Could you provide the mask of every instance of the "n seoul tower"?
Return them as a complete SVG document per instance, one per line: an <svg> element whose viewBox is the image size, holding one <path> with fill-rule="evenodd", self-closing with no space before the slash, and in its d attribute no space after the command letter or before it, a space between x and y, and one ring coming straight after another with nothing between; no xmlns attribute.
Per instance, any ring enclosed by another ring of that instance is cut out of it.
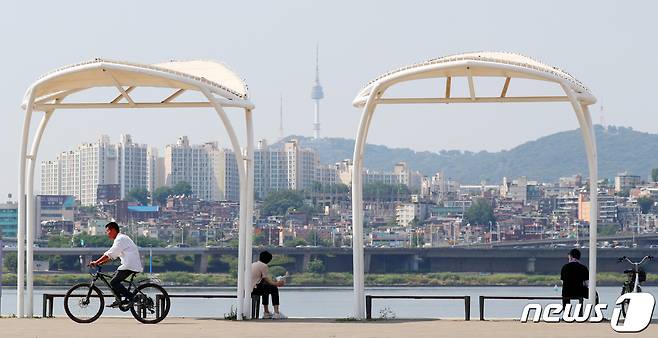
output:
<svg viewBox="0 0 658 338"><path fill-rule="evenodd" d="M320 85L319 74L319 45L316 45L316 69L315 84L312 88L311 95L311 99L315 101L315 111L313 128L314 132L314 138L317 139L320 137L320 100L324 97L323 90L322 86Z"/></svg>

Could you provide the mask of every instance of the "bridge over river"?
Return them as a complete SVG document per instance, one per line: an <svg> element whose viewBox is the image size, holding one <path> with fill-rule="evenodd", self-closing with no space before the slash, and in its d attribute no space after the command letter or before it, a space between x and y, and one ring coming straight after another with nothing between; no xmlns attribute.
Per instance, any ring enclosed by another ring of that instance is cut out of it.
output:
<svg viewBox="0 0 658 338"><path fill-rule="evenodd" d="M557 273L566 260L566 256L570 247L551 248L507 247L442 247L438 248L365 248L365 272L370 273L438 272L525 273L543 273L552 274ZM303 271L311 260L316 258L324 261L326 272L352 272L352 248L318 247L269 247L269 251L276 255L285 255L293 258L292 262L284 266L291 272ZM154 257L166 255L185 255L193 257L195 272L207 272L210 258L225 255L237 255L237 249L220 247L193 247L189 248L140 248L145 264L150 251ZM599 248L598 253L598 268L600 272L618 272L624 269L616 262L616 257L625 256L640 258L649 254L658 256L658 248ZM79 256L85 264L103 253L108 248L35 248L35 256L43 256L59 255L66 256ZM253 256L256 260L258 254L265 247L254 247ZM6 253L15 252L17 248L3 248ZM587 250L583 249L583 262L587 262ZM647 271L658 271L649 263Z"/></svg>

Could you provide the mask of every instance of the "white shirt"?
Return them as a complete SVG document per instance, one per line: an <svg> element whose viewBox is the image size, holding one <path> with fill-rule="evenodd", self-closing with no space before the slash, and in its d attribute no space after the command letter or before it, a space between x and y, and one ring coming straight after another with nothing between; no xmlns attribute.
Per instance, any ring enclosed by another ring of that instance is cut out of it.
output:
<svg viewBox="0 0 658 338"><path fill-rule="evenodd" d="M119 233L114 240L111 248L103 254L113 259L120 258L122 264L116 270L128 270L136 272L142 272L143 268L139 253L138 248L131 238L126 235Z"/></svg>
<svg viewBox="0 0 658 338"><path fill-rule="evenodd" d="M255 261L257 262L252 263L251 270L252 276L251 274L252 290L263 280L263 278L268 276L268 265L260 261Z"/></svg>

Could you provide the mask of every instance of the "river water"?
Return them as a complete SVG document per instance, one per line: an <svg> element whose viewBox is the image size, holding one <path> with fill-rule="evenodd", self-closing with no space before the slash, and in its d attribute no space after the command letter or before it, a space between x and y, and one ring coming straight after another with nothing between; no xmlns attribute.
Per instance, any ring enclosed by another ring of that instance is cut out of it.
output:
<svg viewBox="0 0 658 338"><path fill-rule="evenodd" d="M281 311L290 317L333 318L346 318L351 316L353 305L352 288L305 287L284 287L280 289ZM475 321L479 315L478 299L480 295L493 296L559 296L561 292L553 287L497 287L400 287L366 288L366 294L379 295L471 295L471 317ZM372 318L380 318L382 310L399 318L464 318L464 304L462 300L373 299ZM235 299L180 299L173 299L170 316L189 317L222 317L231 310L231 306L235 306ZM531 301L503 300L486 300L485 314L487 318L519 318L524 306ZM166 287L170 294L226 294L235 292L233 288L205 287ZM1 315L10 315L16 313L16 288L5 287L2 291ZM620 291L620 287L598 287L601 302L609 305L605 315L610 316L615 301ZM35 314L40 316L42 311L42 293L65 293L66 288L45 287L35 289L34 303ZM61 297L55 300L54 316L65 316ZM103 315L116 316L130 315L115 309L106 309ZM644 287L644 290L658 297L658 287ZM538 301L541 305L559 301ZM654 312L654 318L658 318L658 313Z"/></svg>

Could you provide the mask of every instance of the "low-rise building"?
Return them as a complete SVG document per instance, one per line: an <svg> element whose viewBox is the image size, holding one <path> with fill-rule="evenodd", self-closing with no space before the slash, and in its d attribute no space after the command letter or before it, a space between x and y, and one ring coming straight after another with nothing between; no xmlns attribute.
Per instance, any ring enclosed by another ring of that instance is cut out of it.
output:
<svg viewBox="0 0 658 338"><path fill-rule="evenodd" d="M625 172L619 174L615 177L614 186L615 192L620 192L629 190L634 188L641 184L641 177L638 175L632 175Z"/></svg>
<svg viewBox="0 0 658 338"><path fill-rule="evenodd" d="M18 213L17 209L18 207L17 203L11 202L0 204L0 236L5 237L16 237L17 235Z"/></svg>
<svg viewBox="0 0 658 338"><path fill-rule="evenodd" d="M402 229L388 229L384 231L373 231L369 234L368 241L370 246L377 247L393 247L393 248L406 246L409 241L410 235L406 230Z"/></svg>
<svg viewBox="0 0 658 338"><path fill-rule="evenodd" d="M423 203L399 203L396 207L396 221L398 225L405 227L410 226L414 222L422 222L426 218L427 212L427 204Z"/></svg>

